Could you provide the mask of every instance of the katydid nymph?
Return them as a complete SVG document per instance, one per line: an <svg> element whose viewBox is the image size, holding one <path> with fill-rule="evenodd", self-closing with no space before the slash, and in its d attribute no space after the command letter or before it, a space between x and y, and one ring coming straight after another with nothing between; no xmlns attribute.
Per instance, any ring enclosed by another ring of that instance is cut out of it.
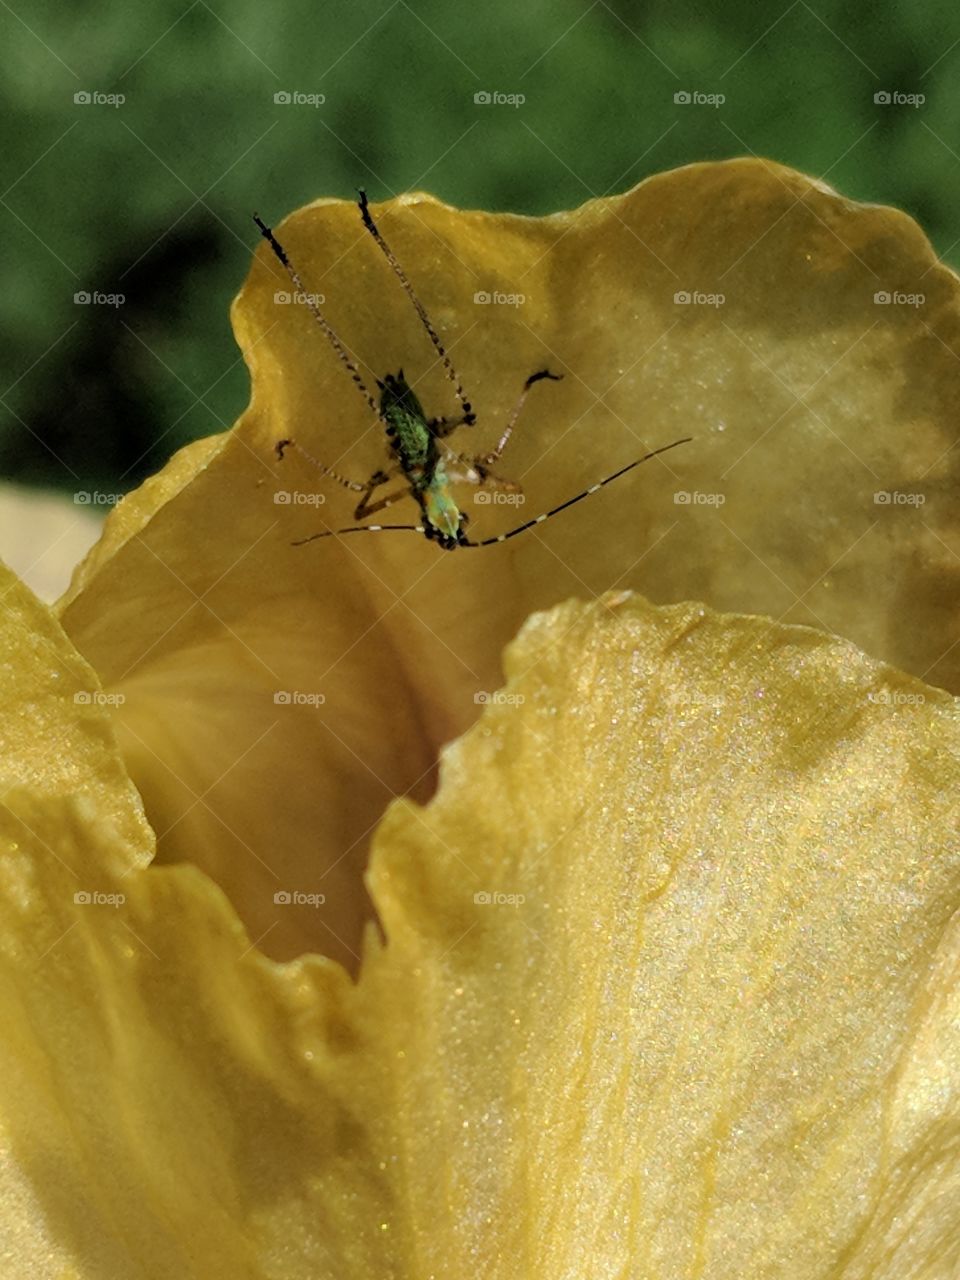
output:
<svg viewBox="0 0 960 1280"><path fill-rule="evenodd" d="M466 531L468 517L455 500L454 485L467 484L510 494L520 494L520 485L499 476L495 471L509 442L531 389L538 383L562 379L544 367L528 376L494 449L475 455L456 452L446 441L456 429L476 426L477 416L439 336L409 280L373 219L365 192L360 192L359 206L362 222L386 259L415 310L454 389L459 411L450 417L429 417L401 371L376 379L380 399L375 398L361 376L355 360L324 315L315 297L306 291L298 273L270 228L254 213L254 219L289 278L367 404L385 428L391 464L387 470L379 469L364 483L350 479L320 461L292 439L279 440L274 448L282 460L287 449L295 448L325 476L360 496L353 518L358 521L374 516L408 495L419 504L421 518L418 524L369 523L315 533L292 544L299 546L326 537L365 532L416 532L446 550L492 546L509 540L573 506L650 459L691 440L687 436L645 454L549 510L501 534L472 541ZM400 477L400 488L374 500L374 495L394 477Z"/></svg>

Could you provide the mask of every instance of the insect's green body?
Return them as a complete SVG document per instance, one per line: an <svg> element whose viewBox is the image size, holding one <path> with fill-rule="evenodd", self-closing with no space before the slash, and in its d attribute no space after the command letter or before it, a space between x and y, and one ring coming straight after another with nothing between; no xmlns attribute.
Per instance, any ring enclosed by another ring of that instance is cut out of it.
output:
<svg viewBox="0 0 960 1280"><path fill-rule="evenodd" d="M411 492L420 506L428 534L447 550L464 541L466 520L453 497L443 455L436 432L412 389L407 385L401 369L396 376L388 375L379 384L381 391L380 411L387 424L386 431L391 451L409 483Z"/></svg>
<svg viewBox="0 0 960 1280"><path fill-rule="evenodd" d="M436 445L429 428L423 408L415 394L405 381L402 369L396 377L388 374L381 384L381 412L387 424L386 430L394 454L408 476L428 465L432 454L437 454Z"/></svg>

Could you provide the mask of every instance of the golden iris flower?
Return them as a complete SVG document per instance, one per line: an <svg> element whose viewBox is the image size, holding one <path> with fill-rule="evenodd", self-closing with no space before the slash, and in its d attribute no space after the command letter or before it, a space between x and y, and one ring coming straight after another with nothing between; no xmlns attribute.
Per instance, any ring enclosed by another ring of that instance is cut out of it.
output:
<svg viewBox="0 0 960 1280"><path fill-rule="evenodd" d="M274 299L288 287L262 248L233 318L253 379L252 405L233 431L192 445L118 508L55 612L5 575L0 927L2 1273L14 1277L281 1280L458 1277L950 1278L960 1269L957 806L960 730L954 697L960 651L955 600L957 284L903 214L852 204L796 173L754 160L684 168L572 213L539 220L457 212L421 196L378 208L379 223L419 288L482 417L469 438L491 447L527 373L549 364L565 381L536 388L501 470L523 483L531 515L681 434L695 439L507 547L445 554L413 535L372 535L292 549L293 539L350 521L350 502L295 454L277 462L273 442L291 434L332 467L364 477L381 464L382 446L304 307ZM316 203L277 231L342 336L377 376L403 367L431 412L448 412L448 387L408 304L347 204ZM391 796L404 793L376 829L367 880L379 928L359 887L369 833ZM473 528L496 533L519 513L476 507Z"/></svg>

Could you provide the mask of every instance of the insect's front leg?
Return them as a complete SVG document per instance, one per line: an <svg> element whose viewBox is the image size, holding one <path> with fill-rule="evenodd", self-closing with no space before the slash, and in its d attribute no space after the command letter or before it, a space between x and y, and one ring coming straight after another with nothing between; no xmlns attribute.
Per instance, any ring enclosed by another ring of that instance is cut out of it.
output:
<svg viewBox="0 0 960 1280"><path fill-rule="evenodd" d="M477 488L506 493L519 494L523 492L522 487L518 482L512 481L493 473L490 469L484 454L473 458L457 454L457 465L448 470L448 478L451 483L470 484Z"/></svg>
<svg viewBox="0 0 960 1280"><path fill-rule="evenodd" d="M476 458L473 464L473 470L477 472L480 477L480 487L498 492L516 494L523 494L523 487L517 482L509 480L490 471L489 466L482 458Z"/></svg>
<svg viewBox="0 0 960 1280"><path fill-rule="evenodd" d="M448 417L431 418L427 423L429 431L438 438L443 438L449 435L460 426L473 426L476 422L476 416L472 411L452 418Z"/></svg>
<svg viewBox="0 0 960 1280"><path fill-rule="evenodd" d="M541 381L546 379L557 381L562 380L562 375L555 375L547 369L543 369L529 376L525 382L521 393L510 415L501 437L495 449L477 460L488 467L498 462L507 446L532 386Z"/></svg>
<svg viewBox="0 0 960 1280"><path fill-rule="evenodd" d="M452 483L467 484L477 487L508 493L522 493L522 488L519 483L508 480L493 473L490 468L490 455L477 455L457 454L446 445L441 445L446 461L448 480Z"/></svg>

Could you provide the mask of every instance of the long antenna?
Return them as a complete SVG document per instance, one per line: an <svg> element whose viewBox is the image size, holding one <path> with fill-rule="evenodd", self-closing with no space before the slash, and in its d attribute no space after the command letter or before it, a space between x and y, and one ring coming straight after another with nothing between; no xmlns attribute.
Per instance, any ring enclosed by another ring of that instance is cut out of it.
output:
<svg viewBox="0 0 960 1280"><path fill-rule="evenodd" d="M426 532L426 525L388 525L372 524L351 527L338 530L328 530L311 535L306 538L294 541L289 545L296 546L302 546L317 539L358 532L382 532L409 531L418 533L422 535Z"/></svg>
<svg viewBox="0 0 960 1280"><path fill-rule="evenodd" d="M448 376L455 388L455 393L464 413L464 425L473 425L476 419L470 402L466 397L461 381L455 371L443 345L426 312L403 269L377 227L369 210L368 200L364 189L359 189L359 207L364 225L370 233L383 253L406 293L442 362Z"/></svg>
<svg viewBox="0 0 960 1280"><path fill-rule="evenodd" d="M286 253L275 237L271 229L254 213L253 218L260 231L285 269L294 286L295 292L302 294L307 306L339 358L350 374L353 381L375 414L381 418L380 407L363 381L346 347L322 313L313 296L307 293L297 272L289 260Z"/></svg>
<svg viewBox="0 0 960 1280"><path fill-rule="evenodd" d="M553 508L503 534L477 541L463 540L452 545L474 548L489 546L504 542L540 524L590 496L643 463L678 446L692 441L693 437L685 437L652 451ZM360 525L337 530L326 530L297 541L290 545L300 546L321 538L360 532L380 532L407 531L422 534L427 532L425 524L412 525Z"/></svg>
<svg viewBox="0 0 960 1280"><path fill-rule="evenodd" d="M659 448L638 459L555 507L503 534L475 542L467 541L460 545L474 547L485 547L506 541L543 522L590 496L641 464L684 443L690 442L693 437L686 437Z"/></svg>

